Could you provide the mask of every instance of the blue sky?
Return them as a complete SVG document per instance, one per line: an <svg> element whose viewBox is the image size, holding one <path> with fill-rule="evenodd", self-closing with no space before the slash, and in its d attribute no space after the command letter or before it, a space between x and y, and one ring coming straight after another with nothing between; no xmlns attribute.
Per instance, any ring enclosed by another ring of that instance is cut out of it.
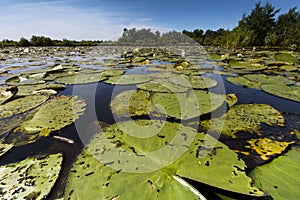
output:
<svg viewBox="0 0 300 200"><path fill-rule="evenodd" d="M149 1L135 0L33 0L0 0L0 22L1 26L0 39L9 39L18 40L22 37L30 39L32 35L41 35L57 39L61 39L66 38L80 40L84 39L99 40L106 40L115 39L121 35L123 28L150 28L153 30L167 31L172 30L182 31L183 29L192 30L199 28L205 30L209 29L216 30L219 28L231 29L235 27L244 13L249 14L254 7L257 0L183 0L179 1L153 0ZM276 9L281 9L281 13L285 13L291 8L297 6L299 12L300 7L300 0L261 0L262 6L267 2L271 3Z"/></svg>

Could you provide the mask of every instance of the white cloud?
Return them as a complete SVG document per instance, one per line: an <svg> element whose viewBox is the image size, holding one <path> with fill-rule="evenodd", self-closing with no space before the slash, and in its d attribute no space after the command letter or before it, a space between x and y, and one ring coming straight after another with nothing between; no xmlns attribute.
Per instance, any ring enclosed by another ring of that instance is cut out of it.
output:
<svg viewBox="0 0 300 200"><path fill-rule="evenodd" d="M137 28L153 26L151 18L146 18L136 19L133 17L127 16L123 16L119 13L113 11L109 11L99 7L93 8L81 8L69 5L62 1L47 1L49 2L9 4L0 13L0 22L1 26L0 39L10 39L17 40L22 37L29 38L33 35L41 35L57 39L65 38L79 40L85 39L98 40L116 39L118 37L122 34L123 28L130 28L135 27Z"/></svg>

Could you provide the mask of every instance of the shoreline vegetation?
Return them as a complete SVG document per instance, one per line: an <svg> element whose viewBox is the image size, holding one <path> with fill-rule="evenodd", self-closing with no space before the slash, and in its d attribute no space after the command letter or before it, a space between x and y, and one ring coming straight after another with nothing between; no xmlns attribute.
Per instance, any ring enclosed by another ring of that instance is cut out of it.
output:
<svg viewBox="0 0 300 200"><path fill-rule="evenodd" d="M192 43L207 46L215 46L223 48L250 48L254 47L265 48L285 49L299 51L300 49L300 13L298 12L296 7L292 8L286 13L281 14L276 17L280 10L269 3L262 5L259 1L248 15L244 14L236 27L231 30L222 28L215 30L209 30L196 29L192 31L184 30L182 32L172 31L165 33L160 33L159 31L153 32L149 29L142 29L138 30L135 28L130 29L124 28L122 36L115 41L91 40L86 40L78 41L66 39L58 40L54 40L48 37L33 35L30 40L23 37L18 41L16 41L5 39L0 42L0 48L15 47L40 47L63 46L120 46L141 46L188 45Z"/></svg>

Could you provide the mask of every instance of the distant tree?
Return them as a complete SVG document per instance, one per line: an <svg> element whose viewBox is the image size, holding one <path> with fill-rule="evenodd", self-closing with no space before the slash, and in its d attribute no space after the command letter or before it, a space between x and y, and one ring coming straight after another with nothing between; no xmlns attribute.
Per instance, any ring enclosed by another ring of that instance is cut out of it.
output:
<svg viewBox="0 0 300 200"><path fill-rule="evenodd" d="M19 41L17 45L21 47L29 47L30 45L29 39L28 41L26 38L22 37Z"/></svg>

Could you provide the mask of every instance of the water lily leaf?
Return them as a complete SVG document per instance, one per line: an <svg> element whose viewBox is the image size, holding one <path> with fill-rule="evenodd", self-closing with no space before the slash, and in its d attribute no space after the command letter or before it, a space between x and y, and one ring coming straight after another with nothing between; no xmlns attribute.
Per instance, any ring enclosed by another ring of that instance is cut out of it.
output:
<svg viewBox="0 0 300 200"><path fill-rule="evenodd" d="M294 71L298 69L297 66L289 65L285 65L287 66L280 66L279 69L283 71L288 71L286 72Z"/></svg>
<svg viewBox="0 0 300 200"><path fill-rule="evenodd" d="M268 138L256 138L248 141L247 141L249 145L247 146L246 147L253 150L254 151L260 156L262 160L268 160L272 157L281 153L291 144L295 142L282 142L274 140L272 140Z"/></svg>
<svg viewBox="0 0 300 200"><path fill-rule="evenodd" d="M6 80L5 83L8 85L18 86L23 85L28 85L37 84L44 83L46 82L42 80L30 79L29 79L25 77L17 76L13 76L15 77L12 77Z"/></svg>
<svg viewBox="0 0 300 200"><path fill-rule="evenodd" d="M138 121L129 121L111 125L98 134L96 134L73 166L67 186L66 191L66 198L68 196L80 199L84 197L102 197L126 199L136 198L149 199L157 198L168 199L185 199L189 197L200 197L199 193L190 187L183 187L188 185L179 177L184 177L205 183L219 188L249 195L259 196L263 196L264 193L251 186L251 179L245 175L245 165L242 161L238 159L237 155L226 146L212 137L202 133L198 133L195 129L176 123L152 120L140 120ZM172 196L178 192L182 195L177 196ZM178 191L173 191L175 186ZM89 187L87 187L87 182L89 182Z"/></svg>
<svg viewBox="0 0 300 200"><path fill-rule="evenodd" d="M14 86L9 87L1 86L0 87L0 105L4 103L10 99L15 96L18 90L18 88Z"/></svg>
<svg viewBox="0 0 300 200"><path fill-rule="evenodd" d="M43 90L50 89L59 91L65 89L65 85L61 84L45 83L47 84L26 85L20 86L18 86L18 95L25 96L33 94L39 92L43 92Z"/></svg>
<svg viewBox="0 0 300 200"><path fill-rule="evenodd" d="M0 158L10 150L15 146L12 144L8 144L4 143L2 139L0 141Z"/></svg>
<svg viewBox="0 0 300 200"><path fill-rule="evenodd" d="M143 90L154 92L171 93L176 93L185 92L189 89L187 87L183 87L175 84L167 80L163 79L156 79L147 83L137 85L137 87Z"/></svg>
<svg viewBox="0 0 300 200"><path fill-rule="evenodd" d="M262 85L262 90L266 92L274 95L277 96L287 99L295 101L300 102L300 86L298 85L293 86L289 86L282 84L264 84L266 85Z"/></svg>
<svg viewBox="0 0 300 200"><path fill-rule="evenodd" d="M152 102L151 104L150 98L150 94L148 91L138 90L129 90L121 93L116 96L112 101L110 105L113 113L124 117L135 116L150 115L150 113L153 109Z"/></svg>
<svg viewBox="0 0 300 200"><path fill-rule="evenodd" d="M254 180L254 185L258 187L263 189L271 195L275 200L280 199L294 199L294 200L298 199L300 194L299 187L299 182L300 176L299 171L300 159L300 155L299 150L293 149L285 154L275 159L271 162L267 164L257 167L252 171L250 175Z"/></svg>
<svg viewBox="0 0 300 200"><path fill-rule="evenodd" d="M2 105L0 105L0 118L5 118L25 112L30 110L40 105L45 102L48 98L48 96L40 95L32 95L30 96L22 97L9 102Z"/></svg>
<svg viewBox="0 0 300 200"><path fill-rule="evenodd" d="M118 76L111 77L103 82L117 85L125 85L136 84L148 82L152 79L145 75L135 74L124 74L126 75Z"/></svg>
<svg viewBox="0 0 300 200"><path fill-rule="evenodd" d="M237 103L238 102L238 98L237 97L235 94L227 94L226 97L226 101L229 106L230 107L231 107Z"/></svg>
<svg viewBox="0 0 300 200"><path fill-rule="evenodd" d="M229 66L230 64L231 68L236 69L241 69L249 71L260 71L266 69L267 67L268 66L256 63L247 62L234 60L230 60L229 62Z"/></svg>
<svg viewBox="0 0 300 200"><path fill-rule="evenodd" d="M196 91L191 91L187 93L179 93L175 94L165 93L157 93L152 96L152 101L158 111L166 115L180 119L184 120L194 118L198 116L210 113L219 108L224 102L226 98L225 95L211 93L206 91L194 90Z"/></svg>
<svg viewBox="0 0 300 200"><path fill-rule="evenodd" d="M281 113L269 105L265 104L242 104L236 105L231 107L228 112L219 118L217 118L210 120L205 120L200 122L201 127L207 130L214 131L221 133L226 136L234 138L238 137L237 133L242 132L246 132L258 134L261 134L260 127L261 123L267 124L271 126L275 125L280 126L284 126L284 118Z"/></svg>
<svg viewBox="0 0 300 200"><path fill-rule="evenodd" d="M260 83L251 81L248 79L242 76L237 76L239 77L227 77L226 80L234 84L243 86L249 88L260 89Z"/></svg>
<svg viewBox="0 0 300 200"><path fill-rule="evenodd" d="M98 82L108 79L101 73L79 73L81 74L76 74L68 76L64 76L56 78L55 81L55 82L67 84L86 84Z"/></svg>
<svg viewBox="0 0 300 200"><path fill-rule="evenodd" d="M189 88L200 89L205 89L214 87L217 85L217 81L214 81L216 80L201 76L188 76L182 75L180 76L176 76L169 78L169 81L177 85L178 85Z"/></svg>
<svg viewBox="0 0 300 200"><path fill-rule="evenodd" d="M86 103L82 100L81 100L76 96L71 97L67 96L59 96L53 98L40 107L40 109L34 114L33 118L29 120L22 123L19 128L14 131L23 130L30 133L40 132L41 135L46 136L52 131L59 130L71 124L82 115L85 109Z"/></svg>
<svg viewBox="0 0 300 200"><path fill-rule="evenodd" d="M125 70L121 70L117 69L119 70L115 69L112 70L108 69L110 70L106 70L102 72L102 75L106 77L119 76L123 75L125 72Z"/></svg>
<svg viewBox="0 0 300 200"><path fill-rule="evenodd" d="M279 53L275 55L276 60L279 61L287 62L293 64L299 62L298 58L295 56L289 53Z"/></svg>
<svg viewBox="0 0 300 200"><path fill-rule="evenodd" d="M20 162L6 165L0 167L0 183L1 181L0 190L1 198L6 199L44 199L49 194L59 175L63 158L61 154L55 154L40 158L28 158Z"/></svg>
<svg viewBox="0 0 300 200"><path fill-rule="evenodd" d="M282 76L274 76L262 74L248 74L243 76L251 81L256 82L257 82L261 84L279 84L277 83L284 84L291 84L295 83L294 81Z"/></svg>

